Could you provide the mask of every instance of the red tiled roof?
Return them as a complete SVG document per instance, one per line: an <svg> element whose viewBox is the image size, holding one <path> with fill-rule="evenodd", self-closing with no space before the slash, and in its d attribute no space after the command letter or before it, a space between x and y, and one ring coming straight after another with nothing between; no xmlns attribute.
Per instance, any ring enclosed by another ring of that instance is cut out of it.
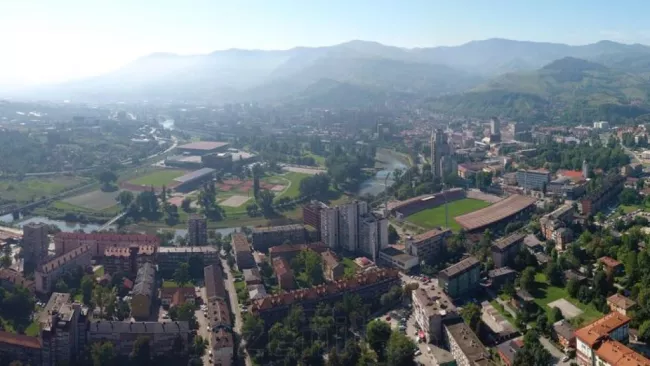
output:
<svg viewBox="0 0 650 366"><path fill-rule="evenodd" d="M281 277L286 275L291 274L292 270L288 263L284 258L280 257L281 258L274 258L273 263L274 270L277 276Z"/></svg>
<svg viewBox="0 0 650 366"><path fill-rule="evenodd" d="M36 349L41 349L41 342L38 338L29 336L16 334L3 331L0 331L0 343L10 344L12 345L19 346Z"/></svg>
<svg viewBox="0 0 650 366"><path fill-rule="evenodd" d="M618 261L612 258L607 256L604 256L598 259L598 261L604 265L610 268L613 268L621 265L621 262Z"/></svg>
<svg viewBox="0 0 650 366"><path fill-rule="evenodd" d="M619 342L614 340L605 340L598 348L595 353L603 360L610 365L615 366L650 366L650 360Z"/></svg>
<svg viewBox="0 0 650 366"><path fill-rule="evenodd" d="M115 241L143 242L159 244L159 239L156 235L133 234L117 234L95 233L79 233L66 232L62 232L55 234L54 239L69 239L92 240Z"/></svg>
<svg viewBox="0 0 650 366"><path fill-rule="evenodd" d="M624 309L628 309L636 305L636 302L629 298L619 294L615 294L607 298L607 303L611 303L617 307Z"/></svg>
<svg viewBox="0 0 650 366"><path fill-rule="evenodd" d="M577 338L591 347L599 340L607 336L616 329L630 322L630 318L617 312L612 312L580 329L575 332Z"/></svg>

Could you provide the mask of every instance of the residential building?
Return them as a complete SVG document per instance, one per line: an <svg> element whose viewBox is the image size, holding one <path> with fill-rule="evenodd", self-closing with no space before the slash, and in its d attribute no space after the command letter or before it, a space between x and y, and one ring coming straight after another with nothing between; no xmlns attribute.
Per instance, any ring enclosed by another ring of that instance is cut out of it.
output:
<svg viewBox="0 0 650 366"><path fill-rule="evenodd" d="M619 194L623 189L625 178L619 175L613 174L605 178L602 187L582 198L580 202L581 211L583 215L594 215L613 200L617 199Z"/></svg>
<svg viewBox="0 0 650 366"><path fill-rule="evenodd" d="M219 298L226 299L227 295L224 282L223 269L220 264L212 264L204 268L204 279L206 291L206 299L209 300L215 298Z"/></svg>
<svg viewBox="0 0 650 366"><path fill-rule="evenodd" d="M153 245L143 245L141 246L119 247L109 247L105 249L102 261L105 273L111 274L122 273L136 274L139 267L141 267L145 262L155 263L157 247Z"/></svg>
<svg viewBox="0 0 650 366"><path fill-rule="evenodd" d="M321 224L321 210L330 208L327 205L319 201L312 200L312 201L302 206L303 216L303 224L313 227L317 230L317 235L316 239L317 241L321 240L320 236Z"/></svg>
<svg viewBox="0 0 650 366"><path fill-rule="evenodd" d="M154 265L150 263L144 263L142 267L138 270L133 290L132 289L131 312L132 316L137 319L148 319L151 314L151 307L154 300L156 287L155 285L156 279L156 272Z"/></svg>
<svg viewBox="0 0 650 366"><path fill-rule="evenodd" d="M427 342L438 345L442 345L444 340L443 333L443 321L460 317L451 299L439 288L431 285L429 286L422 286L412 291L411 294L413 310L413 315L419 328L423 330L425 334Z"/></svg>
<svg viewBox="0 0 650 366"><path fill-rule="evenodd" d="M42 347L41 340L36 337L27 336L4 331L0 331L0 360L4 366L4 364L8 365L13 361L19 361L24 365L43 365L41 356L42 352Z"/></svg>
<svg viewBox="0 0 650 366"><path fill-rule="evenodd" d="M188 246L204 246L208 245L208 240L207 219L201 215L195 214L191 214L188 220Z"/></svg>
<svg viewBox="0 0 650 366"><path fill-rule="evenodd" d="M478 288L480 279L480 262L475 257L471 256L445 269L439 273L439 284L451 298L458 298Z"/></svg>
<svg viewBox="0 0 650 366"><path fill-rule="evenodd" d="M29 223L23 226L22 252L25 262L31 263L35 266L40 264L47 259L48 255L49 238L48 237L48 225L41 223Z"/></svg>
<svg viewBox="0 0 650 366"><path fill-rule="evenodd" d="M418 258L419 262L428 261L433 264L437 262L440 258L440 254L443 246L446 246L446 240L450 237L452 233L450 229L434 229L427 232L411 237L407 237L406 242L406 253Z"/></svg>
<svg viewBox="0 0 650 366"><path fill-rule="evenodd" d="M251 285L247 287L247 289L249 293L249 298L251 301L263 298L267 296L267 293L265 288L264 285L258 284L256 285Z"/></svg>
<svg viewBox="0 0 650 366"><path fill-rule="evenodd" d="M527 308L531 309L533 306L535 298L527 291L523 289L518 289L510 301L511 305L516 309L523 310Z"/></svg>
<svg viewBox="0 0 650 366"><path fill-rule="evenodd" d="M525 189L539 190L543 190L549 184L551 175L549 171L544 169L539 169L535 170L521 170L517 171L517 182L519 186Z"/></svg>
<svg viewBox="0 0 650 366"><path fill-rule="evenodd" d="M436 129L432 131L430 144L431 146L431 163L433 176L441 179L445 178L450 174L454 174L456 171L457 164L453 156L454 153L453 148L449 142L447 136L442 129Z"/></svg>
<svg viewBox="0 0 650 366"><path fill-rule="evenodd" d="M650 360L641 354L621 343L614 340L608 339L595 346L597 347L594 351L594 364L600 366L650 366Z"/></svg>
<svg viewBox="0 0 650 366"><path fill-rule="evenodd" d="M89 245L91 248L91 257L102 257L107 247L129 247L133 245L152 245L158 248L160 245L160 241L158 237L154 235L131 234L83 233L71 233L61 232L54 235L55 255L59 256L84 245Z"/></svg>
<svg viewBox="0 0 650 366"><path fill-rule="evenodd" d="M517 272L509 267L501 267L488 271L489 284L492 289L497 291L502 288L505 284L509 283L514 284L514 281L517 275Z"/></svg>
<svg viewBox="0 0 650 366"><path fill-rule="evenodd" d="M497 350L501 360L505 366L513 366L516 355L524 346L523 339L521 338L517 338L519 339L509 340L498 345Z"/></svg>
<svg viewBox="0 0 650 366"><path fill-rule="evenodd" d="M580 284L585 284L589 278L574 270L570 269L564 271L564 278L566 282L573 280L577 281Z"/></svg>
<svg viewBox="0 0 650 366"><path fill-rule="evenodd" d="M333 207L321 209L321 240L332 249L338 249L351 252L364 251L371 253L376 243L380 245L386 240L382 236L385 225L387 234L387 222L383 222L381 217L374 215L369 218L368 204L363 201L357 201L346 204ZM374 240L374 233L373 229L377 229L377 240ZM359 240L363 240L362 244Z"/></svg>
<svg viewBox="0 0 650 366"><path fill-rule="evenodd" d="M182 305L186 303L194 304L196 300L196 290L192 287L162 287L160 290L160 299L163 306L173 307Z"/></svg>
<svg viewBox="0 0 650 366"><path fill-rule="evenodd" d="M81 319L82 305L77 302L72 302L71 294L65 293L58 293L54 292L51 296L44 309L38 314L38 318L42 348L42 361L44 365L73 364L76 360L79 353L83 350L85 335L81 332L85 330L85 323Z"/></svg>
<svg viewBox="0 0 650 366"><path fill-rule="evenodd" d="M364 301L370 301L376 299L393 287L400 285L399 271L392 269L369 269L350 278L346 278L338 281L325 283L317 286L271 295L252 301L251 312L260 316L264 321L266 328L286 317L293 305L301 305L306 313L314 310L320 304L333 304L341 300L345 294L357 294Z"/></svg>
<svg viewBox="0 0 650 366"><path fill-rule="evenodd" d="M575 349L576 345L576 340L575 331L571 324L565 319L555 322L552 326L553 330L552 334L554 339L561 345L563 349L567 349L571 348Z"/></svg>
<svg viewBox="0 0 650 366"><path fill-rule="evenodd" d="M4 268L0 270L0 286L5 289L9 290L13 290L17 286L21 286L33 293L35 292L35 282L27 279L20 273L11 269Z"/></svg>
<svg viewBox="0 0 650 366"><path fill-rule="evenodd" d="M244 279L246 285L262 284L262 278L258 269L256 268L252 268L250 269L245 269L242 271Z"/></svg>
<svg viewBox="0 0 650 366"><path fill-rule="evenodd" d="M607 298L607 304L612 312L618 312L626 316L628 312L636 307L637 303L633 300L627 297L617 293Z"/></svg>
<svg viewBox="0 0 650 366"><path fill-rule="evenodd" d="M323 271L325 279L329 281L335 281L339 280L344 277L345 271L344 265L340 262L338 258L334 252L328 250L322 253L321 254L322 261L323 265Z"/></svg>
<svg viewBox="0 0 650 366"><path fill-rule="evenodd" d="M219 262L219 252L217 248L212 246L187 246L183 247L160 247L156 257L159 270L163 273L168 274L172 273L182 263L189 263L191 257L200 257L203 261L204 265L207 265Z"/></svg>
<svg viewBox="0 0 650 366"><path fill-rule="evenodd" d="M269 258L272 262L276 257L281 257L285 258L290 263L301 251L306 250L311 250L319 254L329 250L329 246L321 242L305 244L287 244L273 247L269 248Z"/></svg>
<svg viewBox="0 0 650 366"><path fill-rule="evenodd" d="M571 223L573 219L574 211L572 205L568 204L564 204L551 213L545 215L540 218L540 229L545 239L555 241L557 250L564 250L566 245L573 239L573 232L566 226Z"/></svg>
<svg viewBox="0 0 650 366"><path fill-rule="evenodd" d="M514 260L520 250L526 234L519 232L497 240L491 247L492 257L495 267L498 268L514 264Z"/></svg>
<svg viewBox="0 0 650 366"><path fill-rule="evenodd" d="M408 272L419 264L419 260L418 257L412 255L406 254L403 248L393 245L394 246L389 246L381 250L379 254L379 263L380 263L386 266L396 268L406 272Z"/></svg>
<svg viewBox="0 0 650 366"><path fill-rule="evenodd" d="M222 298L212 298L207 301L207 306L206 317L209 322L211 330L223 329L224 328L232 332L232 320L230 311L228 307L227 300Z"/></svg>
<svg viewBox="0 0 650 366"><path fill-rule="evenodd" d="M169 353L173 348L176 341L179 337L187 346L189 339L190 329L187 321L149 322L117 321L97 320L90 323L88 327L88 343L105 342L113 343L115 351L118 355L127 356L132 352L134 344L138 338L145 337L149 338L150 349L152 356L161 356Z"/></svg>
<svg viewBox="0 0 650 366"><path fill-rule="evenodd" d="M615 259L608 256L603 256L598 259L598 262L603 265L604 270L608 272L616 275L617 274L621 274L624 269L624 268L623 264L619 261Z"/></svg>
<svg viewBox="0 0 650 366"><path fill-rule="evenodd" d="M245 269L255 268L256 266L255 261L253 257L251 248L247 238L244 233L233 233L231 237L231 245L234 251L235 255L235 260L238 268L241 272Z"/></svg>
<svg viewBox="0 0 650 366"><path fill-rule="evenodd" d="M305 229L303 225L292 224L294 225L274 226L268 227L254 228L252 232L252 244L254 249L258 251L267 252L270 247L286 244L300 244L306 242L305 235Z"/></svg>
<svg viewBox="0 0 650 366"><path fill-rule="evenodd" d="M71 251L52 259L37 267L35 274L35 288L37 292L46 294L50 292L60 277L67 271L69 271L78 266L85 268L91 265L91 247L88 245L83 245Z"/></svg>
<svg viewBox="0 0 650 366"><path fill-rule="evenodd" d="M444 327L444 336L445 342L448 346L458 366L489 366L490 356L485 347L476 335L462 319L456 319L453 321L445 322Z"/></svg>
<svg viewBox="0 0 650 366"><path fill-rule="evenodd" d="M216 331L211 333L211 337L210 344L212 348L212 361L215 366L228 366L232 365L234 353L234 342L232 333L224 329L219 329Z"/></svg>
<svg viewBox="0 0 650 366"><path fill-rule="evenodd" d="M597 364L595 351L600 343L609 339L624 343L627 343L629 339L629 328L630 318L618 312L612 312L580 329L575 332L576 340L576 359L579 366L592 366Z"/></svg>
<svg viewBox="0 0 650 366"><path fill-rule="evenodd" d="M291 290L295 288L295 278L292 270L288 262L283 258L277 258L273 260L273 265L274 271L276 275L278 284L281 290Z"/></svg>
<svg viewBox="0 0 650 366"><path fill-rule="evenodd" d="M378 259L380 250L388 247L388 219L372 213L359 216L358 246L357 251L370 257L375 263Z"/></svg>
<svg viewBox="0 0 650 366"><path fill-rule="evenodd" d="M593 124L593 128L596 129L602 130L606 130L610 129L610 125L608 121L595 121Z"/></svg>

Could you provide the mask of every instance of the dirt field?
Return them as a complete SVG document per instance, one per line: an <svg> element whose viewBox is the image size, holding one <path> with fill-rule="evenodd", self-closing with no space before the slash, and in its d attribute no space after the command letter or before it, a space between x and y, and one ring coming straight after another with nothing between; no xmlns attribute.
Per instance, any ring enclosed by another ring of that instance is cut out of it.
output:
<svg viewBox="0 0 650 366"><path fill-rule="evenodd" d="M561 311L565 319L571 319L580 315L584 312L583 311L566 300L562 298L563 299L556 300L548 304L549 307L554 308L559 308Z"/></svg>
<svg viewBox="0 0 650 366"><path fill-rule="evenodd" d="M234 207L238 207L242 205L250 199L251 197L236 195L234 195L219 203L219 204L223 206Z"/></svg>
<svg viewBox="0 0 650 366"><path fill-rule="evenodd" d="M75 206L76 206L92 210L101 211L117 204L116 197L119 195L120 191L110 192L104 192L100 190L96 190L91 192L68 198L62 201Z"/></svg>

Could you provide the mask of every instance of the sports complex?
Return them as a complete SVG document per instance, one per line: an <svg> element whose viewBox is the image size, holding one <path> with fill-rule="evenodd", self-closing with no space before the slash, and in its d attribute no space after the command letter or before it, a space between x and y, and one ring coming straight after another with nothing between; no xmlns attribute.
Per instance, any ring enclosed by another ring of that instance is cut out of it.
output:
<svg viewBox="0 0 650 366"><path fill-rule="evenodd" d="M515 194L505 198L500 197L473 190L467 191L457 188L438 193L424 195L401 201L390 202L387 207L391 214L400 221L408 222L424 229L429 229L447 226L454 231L464 230L471 233L476 232L481 232L488 228L497 228L514 219L522 217L534 210L536 199L534 198Z"/></svg>

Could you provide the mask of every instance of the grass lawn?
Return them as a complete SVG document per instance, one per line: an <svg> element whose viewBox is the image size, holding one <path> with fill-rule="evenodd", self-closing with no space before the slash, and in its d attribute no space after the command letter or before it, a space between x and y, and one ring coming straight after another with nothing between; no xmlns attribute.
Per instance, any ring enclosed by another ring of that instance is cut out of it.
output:
<svg viewBox="0 0 650 366"><path fill-rule="evenodd" d="M454 232L459 231L462 227L452 218L465 214L490 206L489 202L468 198L455 201L448 204L449 216L449 226ZM421 211L407 217L405 220L422 227L426 228L445 227L445 207L443 205L437 207Z"/></svg>
<svg viewBox="0 0 650 366"><path fill-rule="evenodd" d="M28 337L29 336L35 337L39 335L39 331L40 331L38 319L36 319L25 329L25 333Z"/></svg>
<svg viewBox="0 0 650 366"><path fill-rule="evenodd" d="M303 173L291 172L287 172L283 177L290 182L289 187L282 192L276 195L276 200L282 197L298 197L300 194L299 186L300 188L300 182L307 177L311 176Z"/></svg>
<svg viewBox="0 0 650 366"><path fill-rule="evenodd" d="M315 158L314 159L316 163L320 167L325 167L325 163L326 159L324 156L314 154L308 151L305 155L309 157Z"/></svg>
<svg viewBox="0 0 650 366"><path fill-rule="evenodd" d="M173 288L178 287L178 286L175 281L169 280L164 280L163 283L162 287L165 288ZM184 287L188 288L194 286L190 283L189 283L184 286Z"/></svg>
<svg viewBox="0 0 650 366"><path fill-rule="evenodd" d="M533 295L538 306L548 313L550 313L551 308L546 305L556 300L563 298L582 310L583 312L579 317L586 323L594 320L602 316L603 314L597 310L590 304L585 305L576 299L570 297L565 288L556 287L548 284L546 275L543 273L537 273L535 277L535 290L530 292Z"/></svg>
<svg viewBox="0 0 650 366"><path fill-rule="evenodd" d="M182 170L168 169L155 171L143 176L128 181L133 184L160 187L167 185L173 181L173 179L177 178L185 174L186 172Z"/></svg>
<svg viewBox="0 0 650 366"><path fill-rule="evenodd" d="M357 271L358 267L351 258L342 258L342 263L344 267L344 273L345 277L349 277L354 275Z"/></svg>
<svg viewBox="0 0 650 366"><path fill-rule="evenodd" d="M104 276L105 273L104 266L100 266L95 272L94 270L94 275L98 277L100 277Z"/></svg>
<svg viewBox="0 0 650 366"><path fill-rule="evenodd" d="M57 194L68 188L81 184L87 181L85 178L70 176L58 176L49 178L44 177L36 178L27 178L20 181L12 179L4 179L0 180L0 195L3 199L14 200L20 202L25 202L39 199Z"/></svg>
<svg viewBox="0 0 650 366"><path fill-rule="evenodd" d="M624 213L630 213L636 210L641 209L646 212L650 211L650 207L642 205L620 205L619 207L623 209Z"/></svg>

